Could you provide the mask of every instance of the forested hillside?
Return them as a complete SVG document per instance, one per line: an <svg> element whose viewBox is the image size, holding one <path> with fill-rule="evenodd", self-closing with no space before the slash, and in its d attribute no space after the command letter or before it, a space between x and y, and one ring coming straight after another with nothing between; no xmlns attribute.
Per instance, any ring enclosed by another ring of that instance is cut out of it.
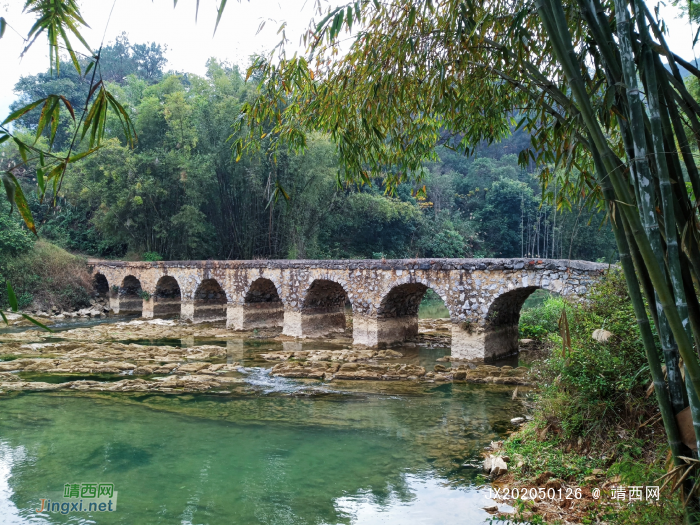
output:
<svg viewBox="0 0 700 525"><path fill-rule="evenodd" d="M102 51L102 76L134 120L139 141L133 150L122 141L117 122L107 122L107 134L112 136L97 153L70 167L55 204L30 199L40 236L71 251L92 256L153 260L164 259L480 257L526 256L616 260L615 242L602 214L592 212L579 202L555 214L551 206L541 204L542 191L534 174L519 167L516 154L529 144L529 137L518 131L502 143L481 148L473 158L445 149L438 151L440 160L427 165L425 176L426 198L414 198L416 188L401 185L394 196L386 195L380 179L362 187L340 187L337 181L338 165L333 144L324 136L313 136L304 155L298 156L281 152L276 159L253 153L236 162L232 155L230 137L242 103L253 96L255 78L246 83L238 68L209 58L205 77L166 70L165 48L153 43L134 45L124 35ZM67 63L57 78L47 73L22 78L16 86L17 107L60 90L78 107L90 84ZM4 257L23 251L33 240L22 232L21 220L14 214L0 244ZM67 147L73 132L65 119L53 147L58 150ZM0 149L4 166L13 164L20 154L9 141ZM19 126L32 134L39 119L38 109L19 119ZM20 174L29 196L37 175L31 168Z"/></svg>

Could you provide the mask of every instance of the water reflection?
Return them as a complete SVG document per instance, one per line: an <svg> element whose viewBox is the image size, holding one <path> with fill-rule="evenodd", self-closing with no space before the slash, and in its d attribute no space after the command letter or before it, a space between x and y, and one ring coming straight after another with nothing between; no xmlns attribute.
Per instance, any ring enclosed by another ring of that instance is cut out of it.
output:
<svg viewBox="0 0 700 525"><path fill-rule="evenodd" d="M420 387L416 385L386 385L375 389L366 382L331 383L309 382L269 377L266 370L247 367L245 378L258 394L227 397L195 395L110 395L26 394L0 398L0 514L2 523L196 523L203 524L242 523L249 524L482 523L489 517L481 508L489 503L474 485L476 471L461 465L474 460L487 441L498 438L513 406L509 390L465 385ZM37 515L38 499L61 490L65 483L108 481L119 491L118 512L102 516Z"/></svg>

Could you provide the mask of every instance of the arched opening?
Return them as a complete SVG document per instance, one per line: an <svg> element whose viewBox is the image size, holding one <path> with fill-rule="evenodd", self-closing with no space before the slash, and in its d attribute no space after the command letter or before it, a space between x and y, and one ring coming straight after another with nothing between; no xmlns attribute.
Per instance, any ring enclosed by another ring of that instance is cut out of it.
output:
<svg viewBox="0 0 700 525"><path fill-rule="evenodd" d="M136 313L141 314L143 307L142 289L140 281L135 277L130 275L125 277L119 291L119 313Z"/></svg>
<svg viewBox="0 0 700 525"><path fill-rule="evenodd" d="M380 303L377 314L378 319L377 336L378 343L388 343L399 342L416 337L418 333L418 314L421 303L428 287L421 283L407 283L393 287Z"/></svg>
<svg viewBox="0 0 700 525"><path fill-rule="evenodd" d="M95 296L104 299L109 299L109 284L106 277L102 274L96 273L93 279L93 287Z"/></svg>
<svg viewBox="0 0 700 525"><path fill-rule="evenodd" d="M419 305L418 313L419 319L450 319L450 313L441 297L432 289L428 287Z"/></svg>
<svg viewBox="0 0 700 525"><path fill-rule="evenodd" d="M417 316L419 307L426 292L428 287L420 283L407 283L392 288L388 294L383 299L380 305L378 313L380 317L387 318L413 316Z"/></svg>
<svg viewBox="0 0 700 525"><path fill-rule="evenodd" d="M93 289L92 296L96 304L100 309L102 311L109 311L111 307L110 302L110 290L108 281L105 275L98 273L93 276Z"/></svg>
<svg viewBox="0 0 700 525"><path fill-rule="evenodd" d="M486 315L484 346L484 359L494 359L516 354L519 347L519 322L523 305L530 295L540 288L536 286L530 286L509 291L498 296L492 303Z"/></svg>
<svg viewBox="0 0 700 525"><path fill-rule="evenodd" d="M519 335L520 339L530 339L537 340L541 339L550 333L559 331L559 322L562 312L566 305L565 299L559 294L545 289L537 289L526 299L521 308L519 323Z"/></svg>
<svg viewBox="0 0 700 525"><path fill-rule="evenodd" d="M227 301L226 295L223 289L215 279L205 279L200 284L195 292L194 303L194 318L195 322L214 321L225 320L227 315L226 309Z"/></svg>
<svg viewBox="0 0 700 525"><path fill-rule="evenodd" d="M317 279L312 282L305 296L302 306L302 333L309 337L320 337L332 333L345 333L347 323L346 316L346 306L349 302L347 294L343 287L339 283L329 280Z"/></svg>
<svg viewBox="0 0 700 525"><path fill-rule="evenodd" d="M154 296L154 302L153 309L155 317L179 316L181 312L181 291L177 280L171 276L163 276L158 280Z"/></svg>
<svg viewBox="0 0 700 525"><path fill-rule="evenodd" d="M244 298L243 317L244 315L242 326L245 329L266 328L278 326L282 326L284 321L284 310L282 302L275 284L270 279L262 278L258 278L251 285Z"/></svg>

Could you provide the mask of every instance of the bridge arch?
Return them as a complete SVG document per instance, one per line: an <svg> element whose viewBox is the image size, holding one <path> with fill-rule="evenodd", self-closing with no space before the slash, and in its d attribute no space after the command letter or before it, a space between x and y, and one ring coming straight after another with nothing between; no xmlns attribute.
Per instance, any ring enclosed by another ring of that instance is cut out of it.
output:
<svg viewBox="0 0 700 525"><path fill-rule="evenodd" d="M119 313L136 313L141 314L143 310L143 302L141 281L133 275L128 275L123 278L118 294L119 296Z"/></svg>
<svg viewBox="0 0 700 525"><path fill-rule="evenodd" d="M216 321L225 320L227 316L227 296L223 288L215 278L209 278L201 281L197 287L194 294L194 322Z"/></svg>
<svg viewBox="0 0 700 525"><path fill-rule="evenodd" d="M439 286L435 286L428 280L412 277L408 277L401 280L395 281L385 288L385 292L380 297L379 303L376 307L376 334L367 335L357 334L362 339L366 339L372 344L388 344L404 341L416 337L418 333L418 315L420 304L429 288L437 294L448 309L452 318L452 309L446 298L445 291Z"/></svg>
<svg viewBox="0 0 700 525"><path fill-rule="evenodd" d="M394 302L399 298L402 293L408 290L407 288L400 288L407 285L416 285L416 291L422 286L421 299L428 289L432 290L438 295L450 312L450 318L454 317L453 306L448 299L448 293L440 283L414 275L409 275L402 278L393 280L385 286L379 294L379 303L374 305L374 309L378 314L383 313L388 305L387 301Z"/></svg>
<svg viewBox="0 0 700 525"><path fill-rule="evenodd" d="M484 359L491 359L517 353L519 344L518 345L519 323L521 310L524 303L531 294L542 287L536 285L512 289L497 296L488 307L484 322Z"/></svg>
<svg viewBox="0 0 700 525"><path fill-rule="evenodd" d="M181 288L177 280L173 276L164 275L157 281L154 294L153 313L155 317L177 316L181 316L182 293Z"/></svg>
<svg viewBox="0 0 700 525"><path fill-rule="evenodd" d="M100 273L95 273L93 277L93 288L95 293L100 297L105 298L109 297L110 290L110 286L107 278L104 274Z"/></svg>
<svg viewBox="0 0 700 525"><path fill-rule="evenodd" d="M248 329L283 326L284 320L284 308L282 300L280 296L278 285L270 279L265 277L258 277L251 282L244 294L243 298L242 319L239 326L244 329Z"/></svg>
<svg viewBox="0 0 700 525"><path fill-rule="evenodd" d="M352 308L347 291L341 283L326 276L313 280L305 291L300 302L301 318L301 332L306 337L319 337L333 333L344 333L347 323L345 310L347 303Z"/></svg>

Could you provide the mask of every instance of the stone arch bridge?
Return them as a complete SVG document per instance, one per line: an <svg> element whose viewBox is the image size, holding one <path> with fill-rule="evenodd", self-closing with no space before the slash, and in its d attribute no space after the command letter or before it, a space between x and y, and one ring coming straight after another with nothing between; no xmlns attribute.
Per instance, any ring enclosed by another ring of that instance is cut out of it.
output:
<svg viewBox="0 0 700 525"><path fill-rule="evenodd" d="M449 311L452 324L452 356L461 359L489 360L517 352L520 309L527 297L540 288L570 297L584 297L591 284L607 270L607 265L582 261L522 259L412 259L408 260L289 260L136 262L90 260L97 291L110 298L110 307L116 313L140 313L145 318L175 315L193 322L225 320L229 329L237 330L281 326L284 334L300 338L318 337L346 330L345 310L352 307L354 345L379 346L403 341L416 335L418 328L418 307L427 289L431 288L441 297Z"/></svg>

